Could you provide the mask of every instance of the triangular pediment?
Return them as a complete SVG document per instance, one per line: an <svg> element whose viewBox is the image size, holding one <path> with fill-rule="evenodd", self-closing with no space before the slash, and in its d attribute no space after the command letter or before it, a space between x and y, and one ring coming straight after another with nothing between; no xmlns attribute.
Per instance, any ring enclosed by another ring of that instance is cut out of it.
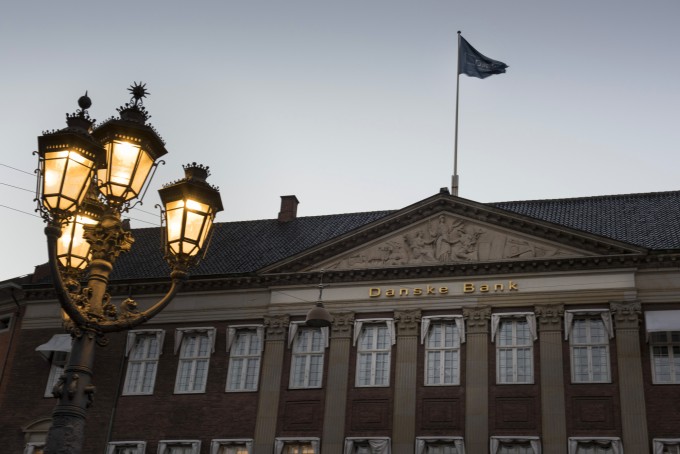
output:
<svg viewBox="0 0 680 454"><path fill-rule="evenodd" d="M445 194L439 194L307 251L268 267L267 272L374 269L378 268L432 266L481 262L509 262L541 259L582 258L615 254L633 254L643 252L640 248L598 236Z"/></svg>

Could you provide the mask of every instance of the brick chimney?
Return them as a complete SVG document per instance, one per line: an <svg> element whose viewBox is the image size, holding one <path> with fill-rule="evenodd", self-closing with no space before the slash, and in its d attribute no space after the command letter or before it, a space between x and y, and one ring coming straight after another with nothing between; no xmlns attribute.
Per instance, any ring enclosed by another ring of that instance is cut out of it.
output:
<svg viewBox="0 0 680 454"><path fill-rule="evenodd" d="M294 195L288 195L284 196L281 196L281 206L280 211L278 215L278 221L282 223L288 222L296 219L297 215L297 207L299 203L298 198Z"/></svg>

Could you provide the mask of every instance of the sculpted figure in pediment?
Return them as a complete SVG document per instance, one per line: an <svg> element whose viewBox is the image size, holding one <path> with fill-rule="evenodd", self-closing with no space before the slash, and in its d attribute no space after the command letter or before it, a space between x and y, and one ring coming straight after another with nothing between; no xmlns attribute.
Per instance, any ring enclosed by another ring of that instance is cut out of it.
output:
<svg viewBox="0 0 680 454"><path fill-rule="evenodd" d="M373 246L354 252L347 256L326 265L325 269L343 269L391 266L424 265L430 264L496 260L511 260L572 255L576 254L543 241L526 239L461 219L442 214L405 232L392 236Z"/></svg>

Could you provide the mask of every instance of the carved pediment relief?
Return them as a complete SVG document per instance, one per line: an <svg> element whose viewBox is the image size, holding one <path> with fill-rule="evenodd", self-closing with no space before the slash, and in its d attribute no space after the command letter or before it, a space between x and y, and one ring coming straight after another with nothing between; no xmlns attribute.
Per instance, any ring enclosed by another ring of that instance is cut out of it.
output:
<svg viewBox="0 0 680 454"><path fill-rule="evenodd" d="M592 256L592 252L585 251L507 230L490 225L447 214L440 214L401 230L348 253L314 267L320 269L353 269L400 266L434 265L438 264L485 261L508 261L538 258Z"/></svg>

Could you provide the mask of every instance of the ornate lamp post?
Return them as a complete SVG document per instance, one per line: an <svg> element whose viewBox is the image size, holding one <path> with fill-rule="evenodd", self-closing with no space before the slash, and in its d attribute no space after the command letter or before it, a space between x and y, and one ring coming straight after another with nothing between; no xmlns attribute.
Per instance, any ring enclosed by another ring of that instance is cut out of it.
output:
<svg viewBox="0 0 680 454"><path fill-rule="evenodd" d="M130 232L123 227L120 214L129 210L131 201L145 194L150 174L155 170L158 158L167 153L163 142L153 128L145 123L149 117L141 101L147 94L144 84L135 84L129 89L133 96L130 102L119 108L120 118L110 120L93 130L93 122L86 110L92 105L86 94L78 100L80 109L67 117L67 128L45 133L38 138L39 172L37 196L38 208L46 224L49 264L56 294L62 309L66 328L74 338L69 362L52 393L60 400L54 410L45 450L49 454L63 453L76 454L82 451L87 407L92 406L95 389L92 380L95 344L106 345L106 333L125 330L140 325L160 312L173 298L188 275L188 270L205 252L215 214L223 209L218 190L206 182L208 168L195 163L185 166L186 177L159 190L164 205L163 220L165 227L165 257L171 268L171 285L167 294L149 309L139 312L134 301L127 299L117 307L110 300L106 287L115 262L120 253L129 251L134 241ZM85 276L87 285L81 288L80 281Z"/></svg>

